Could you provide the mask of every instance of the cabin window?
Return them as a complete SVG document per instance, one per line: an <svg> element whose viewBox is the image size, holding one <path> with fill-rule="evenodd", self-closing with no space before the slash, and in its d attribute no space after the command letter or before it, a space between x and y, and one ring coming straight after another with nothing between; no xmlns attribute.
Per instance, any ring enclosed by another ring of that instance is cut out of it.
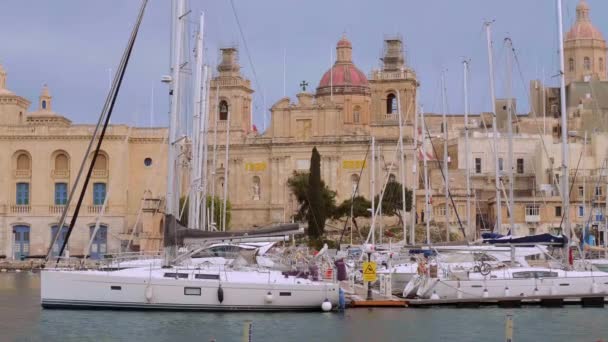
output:
<svg viewBox="0 0 608 342"><path fill-rule="evenodd" d="M179 279L177 278L186 279L188 278L188 274L184 273L164 273L164 277L167 278L174 278Z"/></svg>
<svg viewBox="0 0 608 342"><path fill-rule="evenodd" d="M538 278L553 278L558 277L558 276L557 272L543 271L536 271L535 273L535 277Z"/></svg>
<svg viewBox="0 0 608 342"><path fill-rule="evenodd" d="M218 274L195 274L195 279L212 280L218 280L220 279Z"/></svg>
<svg viewBox="0 0 608 342"><path fill-rule="evenodd" d="M227 120L228 116L228 103L224 100L222 100L219 105L219 120Z"/></svg>
<svg viewBox="0 0 608 342"><path fill-rule="evenodd" d="M121 286L111 286L111 290L120 290L122 289Z"/></svg>
<svg viewBox="0 0 608 342"><path fill-rule="evenodd" d="M395 114L397 111L397 100L395 95L391 93L389 94L388 95L386 101L386 113L389 114Z"/></svg>
<svg viewBox="0 0 608 342"><path fill-rule="evenodd" d="M199 287L184 287L184 295L191 295L200 296L201 294L201 288Z"/></svg>
<svg viewBox="0 0 608 342"><path fill-rule="evenodd" d="M534 274L533 273L535 272L514 272L513 274L513 278L516 279L522 279L529 278L533 278Z"/></svg>
<svg viewBox="0 0 608 342"><path fill-rule="evenodd" d="M281 292L280 291L279 296L291 296L291 292Z"/></svg>

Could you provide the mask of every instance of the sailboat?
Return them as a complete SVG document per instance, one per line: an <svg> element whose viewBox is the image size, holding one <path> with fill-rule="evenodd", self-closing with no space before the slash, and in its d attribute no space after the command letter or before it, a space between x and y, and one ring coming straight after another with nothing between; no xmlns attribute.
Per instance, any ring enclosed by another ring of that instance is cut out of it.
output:
<svg viewBox="0 0 608 342"><path fill-rule="evenodd" d="M217 241L243 241L261 237L284 236L300 232L300 227L296 224L273 226L252 231L226 231L214 232L182 227L178 220L179 206L176 176L176 146L180 65L181 37L188 13L185 7L185 0L175 0L173 27L174 52L171 82L173 90L171 117L169 129L169 165L164 238L165 253L162 266L149 265L112 271L102 270L77 270L61 268L48 268L41 272L41 303L44 308L106 308L192 310L235 311L330 310L338 305L339 284L331 278L326 281L318 276L318 264L324 256L319 255L312 259L307 271L288 272L261 267L253 261L237 260L229 265L220 265L209 263L190 265L182 262L198 250L189 250L178 255L178 246L204 246ZM114 102L147 2L144 0L128 46L115 81L118 85L108 97Z"/></svg>

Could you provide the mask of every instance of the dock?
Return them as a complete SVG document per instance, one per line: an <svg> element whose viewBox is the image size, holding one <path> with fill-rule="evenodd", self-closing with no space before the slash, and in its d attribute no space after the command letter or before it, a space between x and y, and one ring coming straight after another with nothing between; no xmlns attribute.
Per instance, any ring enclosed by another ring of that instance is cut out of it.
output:
<svg viewBox="0 0 608 342"><path fill-rule="evenodd" d="M365 287L359 284L355 284L353 289L349 283L344 281L341 284L341 288L345 291L347 302L347 306L350 308L405 308L407 305L407 301L396 296L389 296L381 294L378 290L372 288L372 300L366 300L367 294Z"/></svg>
<svg viewBox="0 0 608 342"><path fill-rule="evenodd" d="M467 298L457 299L411 299L407 300L407 308L443 307L474 308L485 306L495 306L503 308L515 308L525 306L556 307L562 307L568 305L579 305L583 307L604 307L606 302L605 294L590 294L559 295L514 296L508 297Z"/></svg>

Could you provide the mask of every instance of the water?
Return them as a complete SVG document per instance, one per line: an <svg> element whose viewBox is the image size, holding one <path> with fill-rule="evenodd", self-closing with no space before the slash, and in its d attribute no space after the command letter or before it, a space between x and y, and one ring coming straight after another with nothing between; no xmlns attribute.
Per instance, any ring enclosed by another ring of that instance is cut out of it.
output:
<svg viewBox="0 0 608 342"><path fill-rule="evenodd" d="M514 321L514 341L608 341L608 309L569 307L558 309L530 308L508 310L495 308L467 309L444 308L426 309L350 309L345 314L331 313L200 313L73 310L42 310L39 304L40 275L26 273L0 274L0 341L194 341L241 341L244 322L250 319L253 323L253 341L479 341L504 341L505 315L512 313Z"/></svg>

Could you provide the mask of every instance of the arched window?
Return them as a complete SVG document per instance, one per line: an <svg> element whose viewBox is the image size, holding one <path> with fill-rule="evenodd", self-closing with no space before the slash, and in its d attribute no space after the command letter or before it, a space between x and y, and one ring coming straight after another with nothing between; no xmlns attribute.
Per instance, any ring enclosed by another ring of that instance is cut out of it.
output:
<svg viewBox="0 0 608 342"><path fill-rule="evenodd" d="M569 67L569 71L572 72L575 70L575 63L573 58L570 58L568 62Z"/></svg>
<svg viewBox="0 0 608 342"><path fill-rule="evenodd" d="M389 114L393 114L397 112L397 102L395 94L389 93L386 100L386 113Z"/></svg>
<svg viewBox="0 0 608 342"><path fill-rule="evenodd" d="M68 159L66 155L62 153L60 154L58 154L55 158L55 170L67 170L68 168Z"/></svg>
<svg viewBox="0 0 608 342"><path fill-rule="evenodd" d="M260 179L258 176L254 176L252 180L252 186L253 200L260 200L261 191L260 186Z"/></svg>
<svg viewBox="0 0 608 342"><path fill-rule="evenodd" d="M42 100L42 109L46 109L47 107L47 105L46 100Z"/></svg>
<svg viewBox="0 0 608 342"><path fill-rule="evenodd" d="M357 193L357 189L359 181L359 175L355 174L352 174L351 177L352 192L356 194Z"/></svg>
<svg viewBox="0 0 608 342"><path fill-rule="evenodd" d="M355 123L359 123L360 121L361 112L361 108L358 106L356 106L353 111L353 122Z"/></svg>
<svg viewBox="0 0 608 342"><path fill-rule="evenodd" d="M591 62L589 57L584 57L584 69L586 70L590 70L591 68Z"/></svg>
<svg viewBox="0 0 608 342"><path fill-rule="evenodd" d="M601 56L598 61L599 65L599 69L600 71L604 71L604 67L605 67L603 58Z"/></svg>
<svg viewBox="0 0 608 342"><path fill-rule="evenodd" d="M28 155L24 153L21 153L17 158L17 170L30 170L30 159Z"/></svg>
<svg viewBox="0 0 608 342"><path fill-rule="evenodd" d="M94 167L94 170L107 170L107 157L103 154L99 153L97 156Z"/></svg>
<svg viewBox="0 0 608 342"><path fill-rule="evenodd" d="M222 100L219 105L219 120L227 120L228 116L228 103L224 100Z"/></svg>

